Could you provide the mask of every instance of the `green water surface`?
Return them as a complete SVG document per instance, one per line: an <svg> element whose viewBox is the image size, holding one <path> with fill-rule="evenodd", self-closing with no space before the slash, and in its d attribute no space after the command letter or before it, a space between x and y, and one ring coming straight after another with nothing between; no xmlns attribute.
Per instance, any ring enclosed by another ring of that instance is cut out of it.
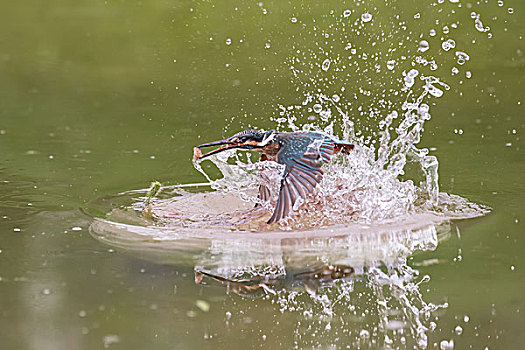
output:
<svg viewBox="0 0 525 350"><path fill-rule="evenodd" d="M294 41L315 50L301 23L317 19L321 26L350 7L356 17L367 9L378 23L394 23L396 13L407 19L415 34L408 33L407 52L414 51L422 31L443 26L434 22L456 8L460 25L451 36L459 43L468 44L470 60L457 78L441 73L452 89L434 101L422 142L440 160L440 189L492 207L492 212L484 218L455 222L452 237L441 242L435 251L416 253L416 259L440 261L417 269L432 278L420 289L426 301L449 305L435 314L436 330L429 332L429 348L438 348L442 339L454 339L455 349L525 349L525 263L524 212L525 48L525 7L521 1L471 3L472 9L467 11L468 2L435 4L418 1L365 1L359 5L333 1L320 2L155 1L25 1L5 3L0 14L0 349L153 349L346 348L344 331L336 337L308 334L301 313L281 312L270 300L243 298L216 284L205 286L194 283L194 266L157 263L95 241L88 232L91 219L81 211L93 199L127 190L147 187L153 179L170 184L204 181L191 162L193 145L218 139L251 124L266 128L276 126L268 117L278 115L278 105L301 104L302 98L285 59L294 55ZM476 31L469 12L479 11L494 37ZM374 81L385 79L381 73L371 73ZM464 78L466 68L472 72L472 79ZM445 65L450 64L445 58L435 57ZM209 311L196 301L206 301ZM422 14L419 22L413 19L416 13ZM459 324L463 334L454 333Z"/></svg>

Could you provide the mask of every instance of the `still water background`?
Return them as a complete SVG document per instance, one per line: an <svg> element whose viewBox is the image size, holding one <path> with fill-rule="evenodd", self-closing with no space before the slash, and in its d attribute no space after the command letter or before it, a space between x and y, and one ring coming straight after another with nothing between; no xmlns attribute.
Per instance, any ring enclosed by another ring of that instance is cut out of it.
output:
<svg viewBox="0 0 525 350"><path fill-rule="evenodd" d="M283 312L267 300L242 298L217 285L195 285L192 266L155 263L96 242L88 233L90 219L79 210L97 197L146 186L154 179L169 184L204 181L191 164L192 147L204 141L217 139L250 124L266 128L274 126L267 117L277 114L279 104L288 105L301 102L286 61L294 55L292 35L300 38L304 29L290 18L330 20L330 11L340 14L349 6L338 2L267 2L149 1L68 2L55 0L50 2L27 1L4 4L0 19L0 346L7 349L112 348L132 349L153 348L291 348L301 342L296 330L299 314ZM523 3L518 1L472 3L482 15L494 35L469 48L471 78L457 82L434 106L422 142L440 161L440 189L492 207L492 213L480 219L456 222L459 234L441 242L435 251L419 253L418 260L440 261L417 269L432 279L420 290L426 301L449 304L440 311L436 329L429 333L429 348L438 347L442 339L454 339L456 348L520 349L525 347L523 227L525 158L523 153L525 57ZM365 8L380 22L394 21L395 13L409 18L422 13L421 26L441 28L424 11L458 4L422 4L418 1L397 1L386 7L378 0L350 8L358 14ZM460 28L453 34L457 42L472 42L472 31ZM337 348L344 340L319 338L316 347ZM468 16L461 20L465 28L474 26ZM209 303L209 310L198 306L197 299ZM420 40L416 34L408 42ZM460 325L461 335L454 331Z"/></svg>

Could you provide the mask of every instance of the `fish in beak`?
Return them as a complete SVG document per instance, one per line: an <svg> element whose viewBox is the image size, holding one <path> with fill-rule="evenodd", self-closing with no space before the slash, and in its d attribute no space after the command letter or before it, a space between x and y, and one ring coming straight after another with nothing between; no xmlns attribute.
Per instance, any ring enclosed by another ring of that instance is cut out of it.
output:
<svg viewBox="0 0 525 350"><path fill-rule="evenodd" d="M237 148L250 149L257 146L259 143L252 141L239 142L237 138L231 138L227 139L221 140L203 144L193 148L194 153L193 158L197 160L219 153L225 150ZM208 147L212 146L221 146L216 149L211 151L204 154L202 153L201 148Z"/></svg>

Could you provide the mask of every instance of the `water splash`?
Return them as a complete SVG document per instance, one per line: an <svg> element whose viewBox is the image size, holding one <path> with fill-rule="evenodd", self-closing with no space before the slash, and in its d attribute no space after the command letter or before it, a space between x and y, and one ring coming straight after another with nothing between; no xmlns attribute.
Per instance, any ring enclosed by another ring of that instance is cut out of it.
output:
<svg viewBox="0 0 525 350"><path fill-rule="evenodd" d="M283 224L283 228L294 229L354 222L369 223L395 219L402 220L412 214L427 211L444 213L447 202L440 203L440 200L451 198L439 193L438 176L438 160L425 148L418 148L425 122L431 118L429 105L424 102L428 97L439 98L450 88L437 77L421 75L417 69L411 69L408 73L404 73L404 90L409 92L398 113L395 109L378 122L377 140L367 143L364 137L356 137L354 125L350 118L337 103L339 99L319 93L315 95L315 102L310 94L302 106L312 105L311 110L320 116L320 120L331 123L321 131L315 123L307 123L300 126L296 125L297 119L290 116L285 120L293 130L320 131L333 135L334 121L338 119L343 123L343 133L346 139L354 140L359 146L349 155L341 155L325 167L325 174L316 194L297 209L294 216ZM195 167L206 176L214 189L225 192L235 193L245 200L263 205L269 210L273 209L272 203L261 203L254 194L258 184L263 182L276 197L279 188L282 166L272 162L253 163L249 157L243 162L236 152L224 153L209 158L221 172L223 178L216 180L211 179L202 169L199 162L195 162ZM419 170L411 176L419 178L419 182L407 178L406 167L411 164L417 164ZM417 77L422 82L420 94L414 98L412 89ZM471 216L481 215L487 211L479 206L480 212L472 211ZM455 216L451 211L448 215Z"/></svg>
<svg viewBox="0 0 525 350"><path fill-rule="evenodd" d="M419 146L427 122L432 118L432 106L444 98L453 85L450 63L456 65L454 75L465 69L464 75L471 79L469 48L453 37L459 24L452 19L461 11L469 11L468 6L458 7L458 1L438 0L441 28L410 29L410 21L398 15L391 21L390 1L380 8L333 11L330 16L298 21L294 14L287 25L302 25L301 34L292 41L294 55L287 59L299 97L293 102L276 106L272 119L276 129L284 131L320 131L355 143L358 147L349 155L339 155L325 168L325 175L315 194L297 207L294 215L276 228L264 224L273 208L272 203L261 203L255 195L260 182L269 187L275 198L283 168L276 163L255 161L252 157L228 151L207 158L216 166L221 178L217 179L202 168L203 163L195 162L195 166L206 178L214 191L198 193L163 190L165 197L152 201L153 219L134 226L99 220L92 225L91 232L106 243L137 251L144 257L150 248L157 255L163 250L175 252L168 257L177 263L195 263L195 283L210 279L245 297L259 296L277 306L281 313L298 313L294 336L296 348L379 348L428 348L430 332L437 326L432 315L437 309L448 307L446 303L436 304L425 301L423 290L430 277L420 273L408 260L416 250L430 252L437 248L440 227L450 237L447 220L485 215L489 209L459 196L440 192L438 181L439 162L429 149ZM492 34L475 12L473 31ZM142 211L144 197L134 192L132 210ZM421 21L427 14L422 11L410 20ZM442 349L454 343L449 339L440 341ZM387 22L381 23L381 11L389 14ZM113 208L111 220L123 214ZM253 203L262 204L262 209L253 209Z"/></svg>
<svg viewBox="0 0 525 350"><path fill-rule="evenodd" d="M344 10L339 15L333 12L324 25L313 19L312 24L302 23L306 28L304 38L293 43L295 54L287 59L294 78L293 84L302 95L301 102L278 106L278 115L270 118L275 122L277 130L304 131L317 131L355 143L358 147L348 156L342 155L326 166L325 175L315 194L299 206L293 216L282 224L282 228L293 229L353 222L371 223L395 219L402 220L413 214L423 212L438 212L445 215L443 208L455 207L462 214L467 211L445 202L452 197L440 193L438 182L439 160L426 148L419 147L426 122L432 118L431 108L451 87L438 75L440 66L434 55L438 53L455 60L461 66L467 65L470 58L465 47L456 49L456 41L451 36L458 23L452 22L443 26L443 33L447 34L440 45L432 46L429 42L436 32L432 28L427 39L424 32L418 36L423 39L408 43L406 33L416 36L414 32L408 30L406 21L400 20L398 24L380 32L375 31L372 10L356 14ZM237 153L225 153L210 158L222 175L221 179L211 179L196 162L195 167L204 174L216 190L236 194L246 201L261 204L268 210L273 210L273 203L260 203L255 194L258 183L267 184L276 199L282 167L268 162L256 163L249 157L242 160ZM472 216L483 215L487 210L479 205L480 212L471 212ZM461 202L472 211L474 207L466 201ZM419 14L411 20L420 20L423 15ZM453 67L453 75L458 73L460 69ZM397 49L404 46L404 53Z"/></svg>

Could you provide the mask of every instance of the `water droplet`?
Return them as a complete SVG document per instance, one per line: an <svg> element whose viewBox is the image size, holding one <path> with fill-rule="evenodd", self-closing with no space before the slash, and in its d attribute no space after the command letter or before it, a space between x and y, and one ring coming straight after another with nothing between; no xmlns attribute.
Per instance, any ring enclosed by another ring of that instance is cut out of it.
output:
<svg viewBox="0 0 525 350"><path fill-rule="evenodd" d="M343 12L343 17L347 18L348 17L351 15L351 10L348 10L348 9Z"/></svg>
<svg viewBox="0 0 525 350"><path fill-rule="evenodd" d="M443 96L443 91L440 89L432 85L430 85L425 88L428 89L429 94L437 98Z"/></svg>
<svg viewBox="0 0 525 350"><path fill-rule="evenodd" d="M508 12L509 14L513 14L514 13L514 9L512 8L508 8Z"/></svg>
<svg viewBox="0 0 525 350"><path fill-rule="evenodd" d="M500 0L497 2L499 7L502 7L504 4L504 2Z"/></svg>
<svg viewBox="0 0 525 350"><path fill-rule="evenodd" d="M431 29L429 33L429 35L433 37L433 35L434 37L437 33L435 29Z"/></svg>
<svg viewBox="0 0 525 350"><path fill-rule="evenodd" d="M452 340L442 340L440 343L440 350L445 350L454 349L454 341ZM451 0L450 0L451 2L453 1Z"/></svg>
<svg viewBox="0 0 525 350"><path fill-rule="evenodd" d="M455 332L457 335L461 335L463 331L463 328L459 325L455 327Z"/></svg>
<svg viewBox="0 0 525 350"><path fill-rule="evenodd" d="M361 17L362 21L365 23L370 22L372 19L372 15L369 13L363 13Z"/></svg>
<svg viewBox="0 0 525 350"><path fill-rule="evenodd" d="M429 108L430 108L428 104L422 103L419 108L418 111L421 114L427 113L429 112Z"/></svg>
<svg viewBox="0 0 525 350"><path fill-rule="evenodd" d="M398 330L403 329L406 325L403 321L397 320L389 320L386 325L386 328L390 330Z"/></svg>
<svg viewBox="0 0 525 350"><path fill-rule="evenodd" d="M387 62L387 67L389 70L393 70L395 66L395 60L390 60L388 61Z"/></svg>
<svg viewBox="0 0 525 350"><path fill-rule="evenodd" d="M339 95L335 94L332 96L332 100L335 102L339 102L340 100L340 99Z"/></svg>
<svg viewBox="0 0 525 350"><path fill-rule="evenodd" d="M106 349L110 347L110 346L114 344L118 344L120 342L120 338L118 335L112 334L110 334L103 337L103 344Z"/></svg>
<svg viewBox="0 0 525 350"><path fill-rule="evenodd" d="M270 43L266 43L265 46L266 49L269 49L271 47Z"/></svg>
<svg viewBox="0 0 525 350"><path fill-rule="evenodd" d="M429 49L429 45L428 41L424 40L423 40L419 42L418 52L424 52L428 50Z"/></svg>
<svg viewBox="0 0 525 350"><path fill-rule="evenodd" d="M417 341L418 347L422 349L426 349L428 346L428 340L426 334L420 334Z"/></svg>
<svg viewBox="0 0 525 350"><path fill-rule="evenodd" d="M297 18L295 17L291 17L290 20L292 23L296 23L297 22Z"/></svg>
<svg viewBox="0 0 525 350"><path fill-rule="evenodd" d="M360 331L360 337L364 339L366 339L370 337L370 334L368 330L363 329L363 330Z"/></svg>
<svg viewBox="0 0 525 350"><path fill-rule="evenodd" d="M405 86L405 87L409 88L413 86L414 84L414 79L411 77L407 76L404 78Z"/></svg>
<svg viewBox="0 0 525 350"><path fill-rule="evenodd" d="M443 28L443 32L444 34L448 34L449 33L449 29L448 26L444 26Z"/></svg>
<svg viewBox="0 0 525 350"><path fill-rule="evenodd" d="M325 59L322 64L322 70L324 71L328 71L329 68L331 63L329 59Z"/></svg>
<svg viewBox="0 0 525 350"><path fill-rule="evenodd" d="M442 49L446 51L448 51L453 48L455 47L455 41L451 39L448 39L442 43Z"/></svg>
<svg viewBox="0 0 525 350"><path fill-rule="evenodd" d="M208 312L210 309L210 305L207 301L201 300L196 300L195 304L200 310L204 312Z"/></svg>
<svg viewBox="0 0 525 350"><path fill-rule="evenodd" d="M230 45L232 41L230 38L227 38L226 41L226 45Z"/></svg>
<svg viewBox="0 0 525 350"><path fill-rule="evenodd" d="M468 54L464 52L460 51L457 51L456 53L457 59L457 63L461 65L463 65L467 60L468 62L470 58Z"/></svg>
<svg viewBox="0 0 525 350"><path fill-rule="evenodd" d="M407 74L407 76L414 78L418 76L419 72L417 71L419 70L414 69L410 70Z"/></svg>
<svg viewBox="0 0 525 350"><path fill-rule="evenodd" d="M475 26L476 30L478 30L480 32L484 32L486 31L484 26L480 19L478 18L476 18L475 21Z"/></svg>
<svg viewBox="0 0 525 350"><path fill-rule="evenodd" d="M314 112L316 113L320 113L322 110L322 106L319 104L314 104L313 109Z"/></svg>

